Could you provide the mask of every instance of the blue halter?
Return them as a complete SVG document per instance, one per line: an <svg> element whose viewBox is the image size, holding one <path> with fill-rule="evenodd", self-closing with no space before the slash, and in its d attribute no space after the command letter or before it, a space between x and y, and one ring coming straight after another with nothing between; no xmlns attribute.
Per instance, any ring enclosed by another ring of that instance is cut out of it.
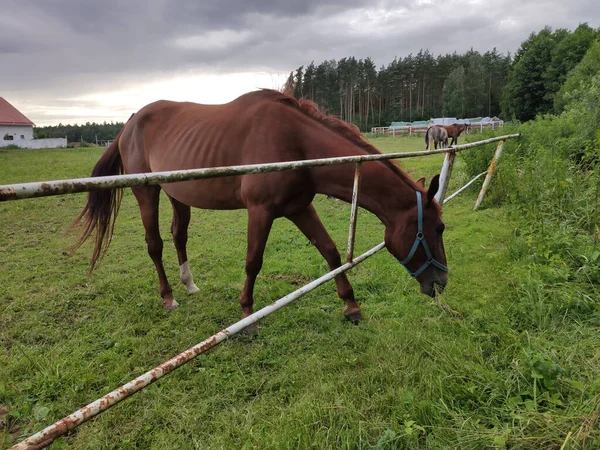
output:
<svg viewBox="0 0 600 450"><path fill-rule="evenodd" d="M417 277L428 267L432 265L445 272L448 272L448 268L433 258L426 242L423 232L423 209L422 205L421 192L416 190L418 214L418 231L416 235L415 241L406 259L400 262L405 268L407 270L411 277ZM428 260L417 270L415 272L411 272L407 265L413 257L420 244L423 246Z"/></svg>

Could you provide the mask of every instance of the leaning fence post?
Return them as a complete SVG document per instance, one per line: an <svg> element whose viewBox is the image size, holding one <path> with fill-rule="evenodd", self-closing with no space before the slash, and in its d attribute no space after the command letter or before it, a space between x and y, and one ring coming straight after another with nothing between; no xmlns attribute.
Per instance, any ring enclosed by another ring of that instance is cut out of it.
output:
<svg viewBox="0 0 600 450"><path fill-rule="evenodd" d="M446 153L440 176L440 185L437 193L435 198L441 206L444 201L445 196L449 183L451 175L456 154L455 150L451 150Z"/></svg>
<svg viewBox="0 0 600 450"><path fill-rule="evenodd" d="M496 167L498 161L501 155L503 149L504 143L502 139L498 144L496 151L488 169L486 177L483 183L482 187L478 196L473 210L477 210L481 204L484 196L491 182L491 179Z"/></svg>
<svg viewBox="0 0 600 450"><path fill-rule="evenodd" d="M356 225L357 221L358 201L361 179L361 168L362 164L360 162L356 164L355 172L353 189L351 210L349 231L348 240L348 245L346 257L346 260L349 264L353 259L353 255L355 239Z"/></svg>

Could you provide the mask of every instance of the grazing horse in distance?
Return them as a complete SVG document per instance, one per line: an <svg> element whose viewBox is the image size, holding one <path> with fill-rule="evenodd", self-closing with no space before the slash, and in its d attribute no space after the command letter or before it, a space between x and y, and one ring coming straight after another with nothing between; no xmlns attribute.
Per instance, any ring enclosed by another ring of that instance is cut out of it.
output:
<svg viewBox="0 0 600 450"><path fill-rule="evenodd" d="M434 147L437 151L439 143L440 148L446 148L448 145L448 134L444 127L436 125L435 126L429 127L425 135L426 150L431 150L431 142L433 142Z"/></svg>
<svg viewBox="0 0 600 450"><path fill-rule="evenodd" d="M450 146L457 144L459 135L464 131L468 133L469 125L467 124L458 124L457 123L450 125L440 125L448 132L448 137L452 139L450 143Z"/></svg>
<svg viewBox="0 0 600 450"><path fill-rule="evenodd" d="M266 163L382 153L361 137L357 128L335 117L324 114L311 100L294 98L286 93L265 89L245 94L225 105L205 105L187 102L159 101L149 104L133 115L94 167L92 177L99 176ZM131 188L139 206L149 254L156 267L164 307L171 311L178 307L162 263L163 241L159 232L159 201L161 189L165 191L174 209L171 231L178 256L181 280L190 294L198 291L191 272L186 249L191 208L222 210L246 209L248 214L247 234L246 279L240 298L243 318L253 314L254 286L263 262L263 256L269 233L276 218L285 217L294 223L323 256L332 270L342 265L340 255L311 203L318 192L348 202L352 201L355 165L349 163L287 171L231 176ZM442 235L444 229L440 205L433 199L439 187L439 175L433 177L427 190L416 183L392 161L382 160L363 163L361 192L358 205L376 215L385 226L385 246L419 283L421 292L432 297L447 284L447 267ZM95 246L90 265L90 272L109 247L122 196L122 188L90 191L85 208L75 222L84 226L75 250L93 233ZM355 323L363 317L347 276L343 273L335 277L338 296L345 302L344 315Z"/></svg>

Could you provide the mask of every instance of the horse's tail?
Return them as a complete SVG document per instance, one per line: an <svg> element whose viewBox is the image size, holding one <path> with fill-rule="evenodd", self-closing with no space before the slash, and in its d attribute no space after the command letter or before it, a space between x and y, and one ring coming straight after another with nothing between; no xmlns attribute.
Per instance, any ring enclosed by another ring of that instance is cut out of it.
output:
<svg viewBox="0 0 600 450"><path fill-rule="evenodd" d="M111 241L115 223L123 195L123 188L89 191L87 202L83 210L71 226L72 227L82 224L82 229L79 239L72 249L71 253L75 252L91 235L95 230L95 248L91 259L89 272L92 272L96 264L105 254ZM119 150L119 144L120 132L94 167L91 176L95 177L123 174L123 164Z"/></svg>
<svg viewBox="0 0 600 450"><path fill-rule="evenodd" d="M425 137L426 150L429 150L429 133L431 129L431 127L429 127L426 132Z"/></svg>

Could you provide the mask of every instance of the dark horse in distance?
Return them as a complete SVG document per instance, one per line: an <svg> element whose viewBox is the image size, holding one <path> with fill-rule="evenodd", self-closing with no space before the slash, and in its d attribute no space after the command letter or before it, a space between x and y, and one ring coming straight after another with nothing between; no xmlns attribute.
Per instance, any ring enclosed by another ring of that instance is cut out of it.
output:
<svg viewBox="0 0 600 450"><path fill-rule="evenodd" d="M94 167L92 176L98 176L277 162L381 153L362 138L357 128L334 117L325 115L313 102L272 90L261 90L248 93L227 104L205 105L186 102L159 101L149 104L133 115ZM178 307L162 263L163 241L159 233L159 195L162 188L168 196L174 210L171 231L179 260L181 280L190 294L199 290L193 280L186 252L191 207L216 210L247 209L248 217L247 233L246 280L240 299L243 318L253 313L253 289L263 261L263 254L274 219L284 217L292 221L324 257L332 270L341 264L339 252L320 220L312 204L314 196L319 192L351 203L353 187L354 163L295 170L133 187L145 229L148 252L156 267L163 306L170 310ZM446 259L442 237L444 228L439 204L433 199L439 186L438 174L432 180L427 191L389 160L363 163L360 206L375 214L385 224L385 243L389 252L400 261L417 280L423 293L433 296L447 284ZM74 250L95 232L95 245L90 271L108 249L122 196L122 190L90 191L85 208L75 223L83 223L82 235ZM345 302L344 314L349 320L358 321L363 316L345 273L335 277L338 296Z"/></svg>
<svg viewBox="0 0 600 450"><path fill-rule="evenodd" d="M467 124L455 124L449 125L441 125L448 133L448 137L451 138L450 147L458 143L458 138L463 131L468 133L469 125Z"/></svg>

